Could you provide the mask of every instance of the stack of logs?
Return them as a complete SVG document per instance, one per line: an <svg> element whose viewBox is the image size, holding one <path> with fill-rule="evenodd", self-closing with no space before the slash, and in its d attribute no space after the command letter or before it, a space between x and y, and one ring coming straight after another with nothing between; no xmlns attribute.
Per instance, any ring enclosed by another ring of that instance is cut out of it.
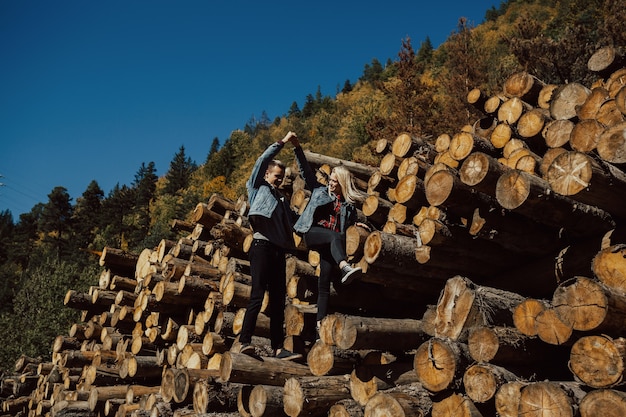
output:
<svg viewBox="0 0 626 417"><path fill-rule="evenodd" d="M598 74L598 81L589 87L578 84L548 85L524 72L509 76L500 95L486 96L479 90L470 91L467 102L481 110L485 117L453 134L441 134L432 142L405 134L375 143L381 165L373 167L305 151L322 179L332 165L345 164L368 195L359 210L363 220L376 228L372 232L353 225L346 235L347 253L365 272L350 286L333 285L330 303L334 311L322 321L319 341L314 338L319 254L302 248L287 257L286 348L305 354L301 363L273 359L268 349L269 319L261 312L254 339L260 360L234 350L251 288L247 252L251 239L245 197L233 202L216 194L196 207L189 221L173 220L172 228L181 233L178 241L162 240L158 247L135 254L105 247L99 261L104 270L89 294L68 290L64 304L82 312L81 321L53 341L51 361L22 357L16 363L15 374L2 379L3 415L52 416L176 416L197 415L374 417L379 416L626 416L626 395L623 378L626 370L626 245L620 226L625 220L626 174L621 170L626 159L626 67L614 48L602 48L590 58L588 68ZM294 209L303 210L308 194L298 176L290 175L284 183Z"/></svg>

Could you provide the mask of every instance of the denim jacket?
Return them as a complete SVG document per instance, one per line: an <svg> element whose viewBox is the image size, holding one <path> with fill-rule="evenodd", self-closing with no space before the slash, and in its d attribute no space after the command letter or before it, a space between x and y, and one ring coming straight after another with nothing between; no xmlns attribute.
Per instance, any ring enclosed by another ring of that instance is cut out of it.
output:
<svg viewBox="0 0 626 417"><path fill-rule="evenodd" d="M305 180L306 186L312 191L311 196L307 205L294 226L294 230L298 233L303 234L309 231L314 222L314 214L317 208L326 204L333 202L335 197L328 192L328 186L318 182L316 177L312 169L306 160L302 151L302 162L299 157L297 161L302 176ZM339 224L340 232L344 233L348 227L357 221L357 212L356 207L352 204L345 201L341 203L339 218Z"/></svg>
<svg viewBox="0 0 626 417"><path fill-rule="evenodd" d="M250 207L248 215L258 215L271 218L274 211L279 203L275 196L271 193L271 187L265 180L265 173L269 164L281 150L284 145L280 140L270 145L256 161L246 185ZM294 149L299 164L301 163L300 159L306 162L302 149L298 147ZM291 210L290 211L293 215L292 224L297 215Z"/></svg>

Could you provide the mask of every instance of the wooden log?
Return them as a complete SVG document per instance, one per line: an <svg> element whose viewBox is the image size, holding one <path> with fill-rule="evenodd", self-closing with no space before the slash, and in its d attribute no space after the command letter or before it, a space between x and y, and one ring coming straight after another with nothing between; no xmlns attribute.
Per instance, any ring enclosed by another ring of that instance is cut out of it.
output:
<svg viewBox="0 0 626 417"><path fill-rule="evenodd" d="M428 156L432 153L433 147L431 143L425 139L403 132L398 135L394 140L391 148L392 154L399 158L404 158L415 154Z"/></svg>
<svg viewBox="0 0 626 417"><path fill-rule="evenodd" d="M510 125L505 122L502 122L497 124L493 131L490 133L489 139L493 146L497 149L503 149L506 145L513 137L513 131Z"/></svg>
<svg viewBox="0 0 626 417"><path fill-rule="evenodd" d="M565 119L559 120L552 120L546 123L542 131L542 135L548 148L560 148L569 143L571 133L576 125L571 120Z"/></svg>
<svg viewBox="0 0 626 417"><path fill-rule="evenodd" d="M517 294L490 287L476 285L468 279L461 276L457 276L447 280L437 305L434 321L435 336L455 340L459 339L463 331L477 325L483 325L495 323L502 325L513 325L513 309L523 301L523 297Z"/></svg>
<svg viewBox="0 0 626 417"><path fill-rule="evenodd" d="M513 312L513 319L516 329L520 331L521 334L528 336L536 336L538 333L536 320L538 315L546 309L550 308L550 303L546 300L542 300L531 298L526 298L516 306Z"/></svg>
<svg viewBox="0 0 626 417"><path fill-rule="evenodd" d="M453 393L442 400L438 402L433 402L432 413L432 417L482 417L481 413L474 404L472 400L461 394Z"/></svg>
<svg viewBox="0 0 626 417"><path fill-rule="evenodd" d="M208 234L210 229L217 224L223 219L223 215L216 212L211 209L208 204L204 203L198 203L194 209L192 213L192 221L197 224L202 225L199 231L194 230L194 233L196 240L207 240L205 239L201 239L201 237L205 237L204 234Z"/></svg>
<svg viewBox="0 0 626 417"><path fill-rule="evenodd" d="M340 355L333 346L326 344L323 340L318 340L311 346L307 356L307 363L311 372L314 376L335 375L344 375L350 372L354 367L357 362L357 359L344 354Z"/></svg>
<svg viewBox="0 0 626 417"><path fill-rule="evenodd" d="M364 417L362 406L361 406L352 399L345 399L337 402L331 406L328 412L328 417Z"/></svg>
<svg viewBox="0 0 626 417"><path fill-rule="evenodd" d="M367 403L364 410L364 416L371 417L388 416L409 417L407 416L418 417L429 416L433 405L428 394L419 383L407 385L376 394Z"/></svg>
<svg viewBox="0 0 626 417"><path fill-rule="evenodd" d="M617 48L609 45L598 49L591 56L587 62L587 68L591 71L596 73L603 78L609 77L612 73L620 68L624 65L624 57L619 52Z"/></svg>
<svg viewBox="0 0 626 417"><path fill-rule="evenodd" d="M361 406L365 406L371 398L379 392L390 390L394 387L411 384L419 382L412 363L408 361L391 359L393 362L387 363L369 364L365 362L357 366L350 374L350 390L352 398Z"/></svg>
<svg viewBox="0 0 626 417"><path fill-rule="evenodd" d="M487 115L495 115L503 101L506 100L506 96L497 94L489 97L485 100L484 110Z"/></svg>
<svg viewBox="0 0 626 417"><path fill-rule="evenodd" d="M496 155L496 149L490 141L481 137L468 132L460 132L453 135L448 150L452 158L458 161L462 161L473 152L482 152L491 155Z"/></svg>
<svg viewBox="0 0 626 417"><path fill-rule="evenodd" d="M560 85L560 86L554 90L550 103L550 114L553 120L568 119L572 119L576 117L576 111L577 107L583 105L591 92L590 89L579 83L575 82Z"/></svg>
<svg viewBox="0 0 626 417"><path fill-rule="evenodd" d="M528 103L533 105L537 103L540 92L547 84L536 77L524 71L513 74L506 79L503 85L503 92L506 97L517 97Z"/></svg>
<svg viewBox="0 0 626 417"><path fill-rule="evenodd" d="M403 205L410 210L415 210L419 207L423 206L426 202L426 197L424 191L424 182L414 175L406 175L398 181L395 190L395 201ZM394 207L389 211L389 217L391 217Z"/></svg>
<svg viewBox="0 0 626 417"><path fill-rule="evenodd" d="M538 222L549 226L563 229L573 236L588 236L602 234L614 228L615 222L607 211L584 204L562 195L552 192L549 183L536 176L521 171L511 170L503 174L497 182L496 191L496 199L503 208L514 211Z"/></svg>
<svg viewBox="0 0 626 417"><path fill-rule="evenodd" d="M626 415L626 393L620 391L609 389L599 389L588 392L581 401L579 407L581 417L593 417L597 416L612 417L618 417Z"/></svg>
<svg viewBox="0 0 626 417"><path fill-rule="evenodd" d="M507 168L496 159L490 155L480 152L472 152L463 162L459 170L459 177L463 183L478 191L484 192L489 195L495 195L495 188L498 179Z"/></svg>
<svg viewBox="0 0 626 417"><path fill-rule="evenodd" d="M312 166L320 166L326 164L331 167L340 166L340 165L344 166L356 177L366 182L367 182L369 178L376 170L376 168L364 164L332 157L312 152L308 150L304 150L304 153L307 160Z"/></svg>
<svg viewBox="0 0 626 417"><path fill-rule="evenodd" d="M571 417L577 414L578 405L585 395L585 393L577 383L567 382L558 382L546 381L544 382L534 382L522 388L520 398L519 411L520 415L531 417L557 416L559 417L564 416Z"/></svg>
<svg viewBox="0 0 626 417"><path fill-rule="evenodd" d="M446 339L432 338L420 345L414 355L414 368L419 380L424 387L430 391L434 392L438 392L448 389L458 388L462 380L462 374L472 360L466 344L461 343Z"/></svg>
<svg viewBox="0 0 626 417"><path fill-rule="evenodd" d="M279 359L266 357L258 360L247 355L233 352L225 352L222 357L220 368L220 376L223 381L228 382L250 384L259 384L279 386L284 384L287 379L291 377L304 376L312 376L308 366L292 361L284 361Z"/></svg>
<svg viewBox="0 0 626 417"><path fill-rule="evenodd" d="M612 338L606 335L591 335L582 337L575 342L572 347L569 359L569 366L571 371L578 380L591 387L596 388L609 388L624 384L624 376L626 372L626 339L622 338Z"/></svg>
<svg viewBox="0 0 626 417"><path fill-rule="evenodd" d="M528 104L524 102L518 97L511 97L503 102L498 109L497 113L497 117L500 122L504 122L511 126L513 126L517 123L523 112L531 109L532 107Z"/></svg>
<svg viewBox="0 0 626 417"><path fill-rule="evenodd" d="M554 159L547 172L546 178L552 190L562 195L569 196L573 199L586 204L598 206L615 217L621 218L626 216L625 206L616 200L615 195L626 192L626 174L619 169L607 163L601 164L589 155L581 152L571 151L562 153Z"/></svg>
<svg viewBox="0 0 626 417"><path fill-rule="evenodd" d="M139 255L134 253L128 252L121 249L109 247L104 247L99 260L99 265L112 271L115 275L119 275L132 277L134 276Z"/></svg>
<svg viewBox="0 0 626 417"><path fill-rule="evenodd" d="M614 244L602 249L593 257L592 268L594 276L600 280L603 284L621 294L626 293L626 244Z"/></svg>
<svg viewBox="0 0 626 417"><path fill-rule="evenodd" d="M493 364L483 363L479 363L471 366L465 371L463 378L465 392L472 401L478 403L485 403L493 398L500 387L506 383L516 381L520 378L505 368Z"/></svg>
<svg viewBox="0 0 626 417"><path fill-rule="evenodd" d="M498 390L495 396L495 407L499 416L504 417L518 417L518 411L521 395L521 390L529 383L521 381L514 381L503 384Z"/></svg>
<svg viewBox="0 0 626 417"><path fill-rule="evenodd" d="M556 312L554 308L550 307L540 312L537 316L535 321L537 330L537 334L542 341L554 345L562 345L570 342L573 330L571 323L564 321Z"/></svg>
<svg viewBox="0 0 626 417"><path fill-rule="evenodd" d="M333 336L334 343L341 349L350 349L354 350L365 349L380 349L395 352L408 350L417 347L430 337L424 331L420 320L408 319L394 319L362 317L343 315L336 315Z"/></svg>
<svg viewBox="0 0 626 417"><path fill-rule="evenodd" d="M284 416L284 405L283 401L284 393L284 388L275 386L265 385L255 385L250 393L249 400L249 404L248 408L252 417L259 417L263 416L268 417L277 417Z"/></svg>
<svg viewBox="0 0 626 417"><path fill-rule="evenodd" d="M376 225L382 225L387 221L389 212L394 204L378 196L374 195L369 195L363 203L362 209L363 213L370 221Z"/></svg>
<svg viewBox="0 0 626 417"><path fill-rule="evenodd" d="M626 163L626 140L625 136L626 128L626 122L623 122L616 125L608 127L601 135L597 144L596 149L600 157L607 162L617 164L622 164Z"/></svg>
<svg viewBox="0 0 626 417"><path fill-rule="evenodd" d="M341 400L350 398L349 385L349 381L347 375L338 375L340 376L308 377L292 377L286 380L284 384L283 409L288 416L293 417L302 415L315 416L323 416L327 415L328 409L336 402Z"/></svg>
<svg viewBox="0 0 626 417"><path fill-rule="evenodd" d="M558 316L565 322L569 323L574 330L602 332L608 334L621 334L626 324L626 295L615 292L600 282L589 278L578 276L565 281L555 290L552 300L552 304Z"/></svg>

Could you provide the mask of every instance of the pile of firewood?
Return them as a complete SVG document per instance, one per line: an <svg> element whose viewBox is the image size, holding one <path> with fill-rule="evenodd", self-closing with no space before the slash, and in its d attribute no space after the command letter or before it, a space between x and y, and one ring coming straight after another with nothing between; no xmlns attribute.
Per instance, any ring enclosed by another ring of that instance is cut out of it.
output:
<svg viewBox="0 0 626 417"><path fill-rule="evenodd" d="M305 151L322 180L332 166L346 164L368 197L359 208L362 220L375 227L373 232L353 225L346 234L347 253L365 272L349 286L333 285L330 304L333 312L323 320L318 340L314 340L319 255L301 246L287 260L286 347L305 356L299 363L272 358L268 346L269 324L264 303L253 339L260 359L235 352L250 289L250 272L246 254L252 240L245 197L235 202L216 195L196 206L188 221L174 220L171 227L181 235L178 241L162 240L159 245L136 254L105 247L100 258L102 273L89 294L68 290L64 304L82 312L81 321L53 341L51 359L19 358L14 374L1 379L2 414L57 417L198 415L375 417L380 416L625 416L626 406L623 377L626 372L626 243L620 227L626 217L626 206L619 196L626 194L626 67L614 48L602 48L590 58L588 68L599 76L592 87L578 84L548 85L523 71L508 78L500 94L488 97L475 88L466 98L485 115L472 126L428 140L405 134L375 143L381 165L373 167ZM309 195L299 176L289 173L283 185L294 209L302 211Z"/></svg>

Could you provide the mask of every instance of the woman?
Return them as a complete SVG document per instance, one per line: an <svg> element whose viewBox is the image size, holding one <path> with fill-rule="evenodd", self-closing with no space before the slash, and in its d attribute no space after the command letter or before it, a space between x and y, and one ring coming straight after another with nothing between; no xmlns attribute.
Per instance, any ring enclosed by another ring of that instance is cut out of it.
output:
<svg viewBox="0 0 626 417"><path fill-rule="evenodd" d="M357 211L354 204L358 201L363 201L365 197L364 193L355 188L351 172L343 166L333 168L329 177L328 185L324 185L318 182L308 162L302 165L298 159L299 168L308 188L312 190L310 200L294 226L295 232L302 236L307 247L320 252L320 275L318 283L317 324L318 330L322 319L327 315L332 273L338 269L341 273L341 283L346 285L352 282L362 269L353 267L348 263L345 248L345 232L349 226L356 224L369 229L367 225L357 222Z"/></svg>

